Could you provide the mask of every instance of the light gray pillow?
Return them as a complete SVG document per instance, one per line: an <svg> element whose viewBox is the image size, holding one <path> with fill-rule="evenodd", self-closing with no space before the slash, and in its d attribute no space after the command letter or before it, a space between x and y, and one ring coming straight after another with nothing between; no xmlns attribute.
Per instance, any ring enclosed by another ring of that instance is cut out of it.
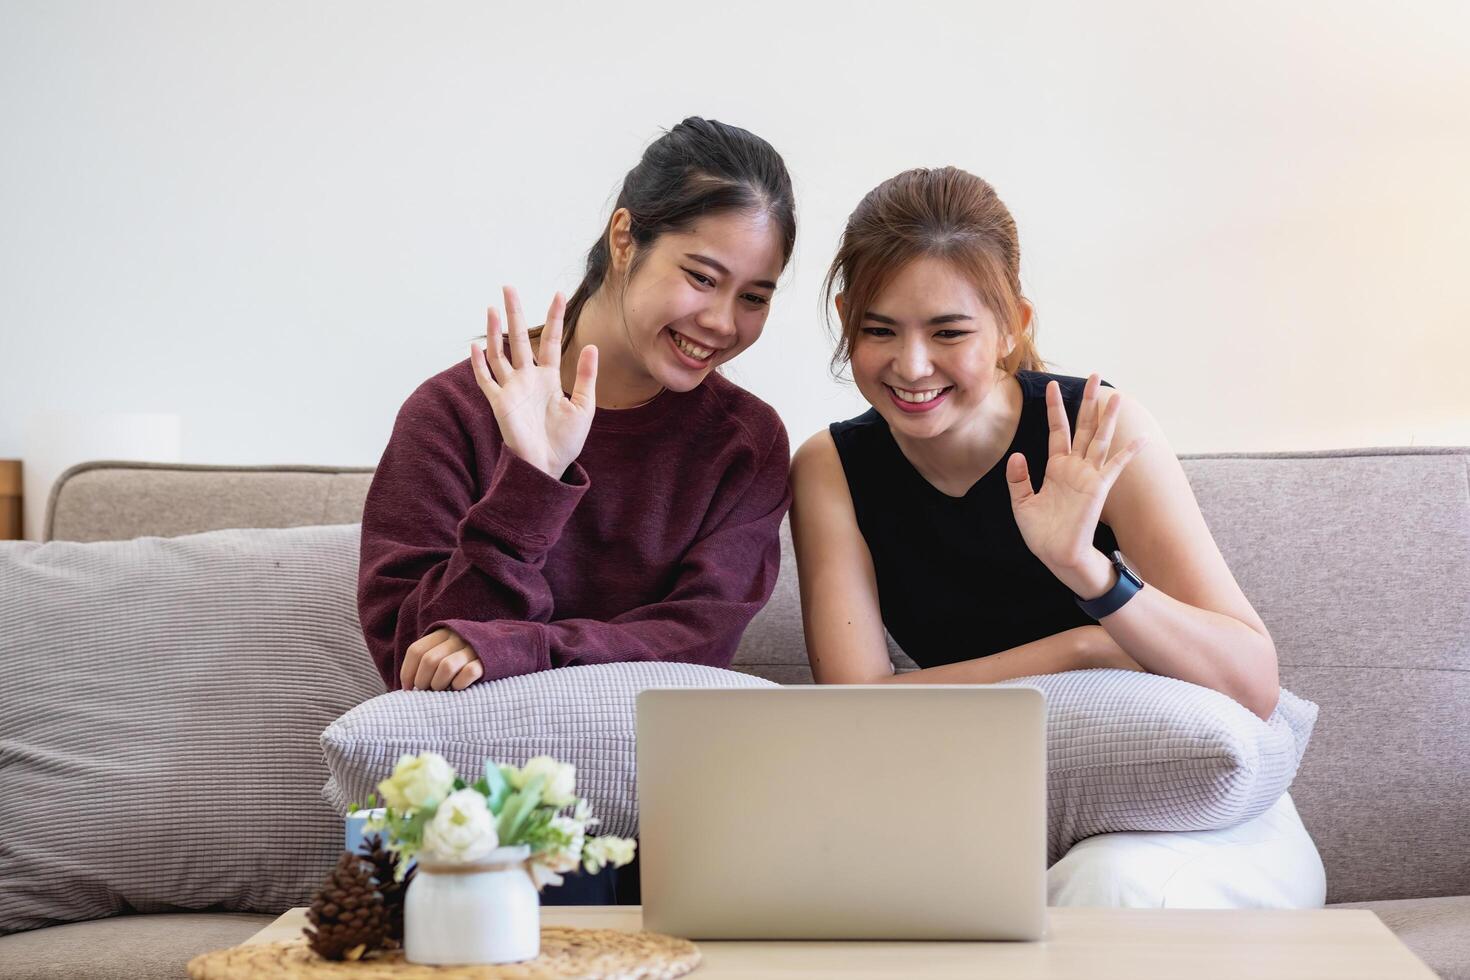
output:
<svg viewBox="0 0 1470 980"><path fill-rule="evenodd" d="M1283 690L1277 712L1265 723L1226 695L1175 679L1119 670L1091 670L1013 680L1000 686L1028 685L1043 691L1048 703L1048 864L1084 837L1116 830L1198 830L1230 826L1264 812L1289 786L1316 717L1317 707ZM485 758L517 764L544 753L578 766L578 787L605 821L599 832L636 836L638 825L635 779L634 702L638 691L652 687L772 687L772 682L730 671L675 663L628 663L561 669L476 685L462 692L393 692L356 707L322 733L322 746L332 775L322 794L338 810L366 801L402 754L433 750L446 757L462 776L478 772Z"/></svg>
<svg viewBox="0 0 1470 980"><path fill-rule="evenodd" d="M1278 706L1266 722L1226 695L1175 678L1107 668L1014 679L996 686L1028 686L1040 690L1047 700L1048 814L1048 865L1057 861L1076 841L1112 831L1190 831L1228 827L1262 814L1286 792L1306 749L1319 707L1282 689Z"/></svg>
<svg viewBox="0 0 1470 980"><path fill-rule="evenodd" d="M234 530L116 542L4 542L0 551L0 934L120 913L204 909L276 913L307 902L341 851L342 822L318 795L326 772L317 741L321 728L348 709L384 690L363 643L354 600L360 529L345 525L266 530Z"/></svg>
<svg viewBox="0 0 1470 980"><path fill-rule="evenodd" d="M545 754L576 765L577 793L590 801L593 814L601 819L597 834L637 835L635 698L643 689L674 687L710 688L775 687L771 681L729 670L681 663L632 662L562 668L475 685L462 691L394 691L352 709L322 732L321 743L331 774L322 796L339 810L366 801L378 783L390 773L400 755L432 750L445 757L461 776L473 782L487 758L519 766L533 756Z"/></svg>

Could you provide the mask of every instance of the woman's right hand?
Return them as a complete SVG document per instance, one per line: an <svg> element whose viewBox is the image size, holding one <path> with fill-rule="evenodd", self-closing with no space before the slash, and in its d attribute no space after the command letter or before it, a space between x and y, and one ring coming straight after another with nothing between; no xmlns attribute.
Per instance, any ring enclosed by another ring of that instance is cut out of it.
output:
<svg viewBox="0 0 1470 980"><path fill-rule="evenodd" d="M554 298L540 337L539 354L533 356L528 329L516 291L507 285L503 290L509 329L510 357L506 357L499 316L493 305L487 312L486 350L471 344L471 362L477 382L493 410L504 444L520 458L558 480L582 451L595 411L595 386L597 370L597 348L590 345L582 349L570 398L563 390L561 372L561 350L565 301L559 292Z"/></svg>
<svg viewBox="0 0 1470 980"><path fill-rule="evenodd" d="M452 630L442 627L422 637L408 647L400 671L400 682L402 690L462 690L481 679L484 674L483 666L476 652L470 644Z"/></svg>

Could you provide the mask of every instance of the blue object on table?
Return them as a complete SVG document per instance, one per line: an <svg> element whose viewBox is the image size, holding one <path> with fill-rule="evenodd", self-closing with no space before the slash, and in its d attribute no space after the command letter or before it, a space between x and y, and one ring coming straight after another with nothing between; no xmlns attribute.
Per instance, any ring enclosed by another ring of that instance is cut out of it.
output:
<svg viewBox="0 0 1470 980"><path fill-rule="evenodd" d="M345 820L344 846L346 850L356 853L360 848L369 834L364 831L364 826L371 817L384 815L386 811L382 808L376 809L361 809L346 815ZM378 835L384 835L379 830Z"/></svg>
<svg viewBox="0 0 1470 980"><path fill-rule="evenodd" d="M386 838L386 831L367 832L364 828L367 821L373 817L385 814L385 808L359 810L344 817L344 849L359 854L367 837L377 835ZM407 870L414 868L417 862L411 859L407 866Z"/></svg>

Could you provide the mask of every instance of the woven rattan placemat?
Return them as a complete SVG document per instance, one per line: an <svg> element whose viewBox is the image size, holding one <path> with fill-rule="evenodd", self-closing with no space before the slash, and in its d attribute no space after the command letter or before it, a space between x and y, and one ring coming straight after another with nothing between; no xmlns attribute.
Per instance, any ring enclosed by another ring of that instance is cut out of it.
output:
<svg viewBox="0 0 1470 980"><path fill-rule="evenodd" d="M665 980L685 975L696 968L702 959L698 948L689 941L655 933L551 926L541 927L541 954L534 960L513 964L470 966L432 966L407 963L401 951L356 961L327 961L312 951L303 939L255 945L243 945L197 956L188 963L188 974L195 980L246 980L250 978L352 978L356 980L399 980L423 978L451 980L550 980L554 978L585 978L589 980Z"/></svg>

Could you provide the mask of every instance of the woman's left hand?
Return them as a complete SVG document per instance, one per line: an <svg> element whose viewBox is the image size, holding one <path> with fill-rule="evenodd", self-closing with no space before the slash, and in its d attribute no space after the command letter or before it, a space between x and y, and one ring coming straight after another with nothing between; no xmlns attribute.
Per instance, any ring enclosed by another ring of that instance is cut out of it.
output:
<svg viewBox="0 0 1470 980"><path fill-rule="evenodd" d="M1087 381L1077 419L1076 439L1072 439L1059 385L1051 380L1046 391L1049 426L1049 451L1041 489L1033 493L1026 458L1017 452L1007 462L1006 474L1015 519L1027 546L1061 581L1079 595L1094 590L1098 559L1103 558L1092 543L1104 502L1120 473L1145 445L1146 437L1139 437L1109 460L1108 455L1123 397L1116 393L1099 412L1099 375L1093 373Z"/></svg>

